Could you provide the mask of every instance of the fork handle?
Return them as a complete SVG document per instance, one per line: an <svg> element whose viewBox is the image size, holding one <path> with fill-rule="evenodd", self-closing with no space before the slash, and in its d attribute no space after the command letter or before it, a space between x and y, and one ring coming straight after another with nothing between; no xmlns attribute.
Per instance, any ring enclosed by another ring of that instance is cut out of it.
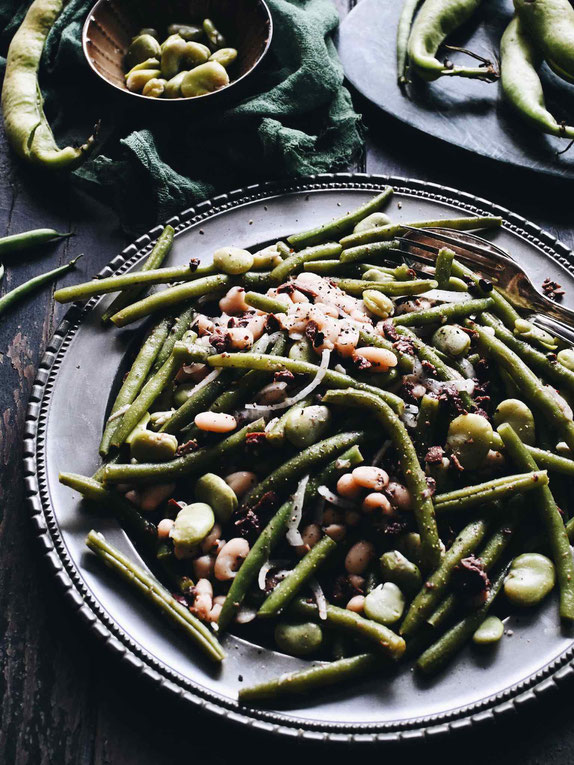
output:
<svg viewBox="0 0 574 765"><path fill-rule="evenodd" d="M572 329L574 329L574 311L567 307L559 304L549 299L538 294L532 294L530 310L538 311L556 320L565 324Z"/></svg>

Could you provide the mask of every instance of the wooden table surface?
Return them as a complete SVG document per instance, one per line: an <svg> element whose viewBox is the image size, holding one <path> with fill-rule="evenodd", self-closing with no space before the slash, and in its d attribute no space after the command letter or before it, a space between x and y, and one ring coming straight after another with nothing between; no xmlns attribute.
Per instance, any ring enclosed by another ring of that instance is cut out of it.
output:
<svg viewBox="0 0 574 765"><path fill-rule="evenodd" d="M252 765L263 763L314 762L334 752L317 751L317 745L272 740L207 717L159 693L124 667L93 638L63 599L41 554L28 517L22 475L22 439L26 407L37 364L64 311L53 303L52 290L47 288L0 319L0 762L6 765L124 765L159 765L186 761L210 765L248 762ZM477 194L518 212L573 246L571 185L507 170L427 139L380 115L359 99L355 101L368 129L367 148L355 169L434 181ZM10 289L31 276L84 252L78 271L60 283L72 283L97 272L127 243L112 212L49 178L36 176L13 160L1 136L0 149L0 236L42 226L74 230L77 236L21 262L9 260L2 290ZM565 765L574 762L574 689L570 686L521 711L520 715L474 733L402 747L388 746L379 754L410 760L440 756L443 762L539 764ZM347 10L346 0L338 4L343 15Z"/></svg>

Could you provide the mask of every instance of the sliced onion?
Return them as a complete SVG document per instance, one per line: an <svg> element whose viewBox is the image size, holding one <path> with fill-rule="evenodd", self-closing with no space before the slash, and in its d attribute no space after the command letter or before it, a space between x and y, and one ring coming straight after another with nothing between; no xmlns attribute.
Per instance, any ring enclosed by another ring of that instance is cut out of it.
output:
<svg viewBox="0 0 574 765"><path fill-rule="evenodd" d="M466 302L471 299L472 299L468 292L457 292L449 290L438 289L434 289L424 293L424 298L439 301L445 303L451 303Z"/></svg>
<svg viewBox="0 0 574 765"><path fill-rule="evenodd" d="M265 591L266 587L266 579L268 572L272 569L273 565L269 559L262 566L259 571L257 580L258 584L260 590Z"/></svg>
<svg viewBox="0 0 574 765"><path fill-rule="evenodd" d="M419 410L418 406L414 404L406 404L402 416L401 414L401 419L406 426L412 428L416 426Z"/></svg>
<svg viewBox="0 0 574 765"><path fill-rule="evenodd" d="M473 393L476 386L475 380L469 379L455 379L444 381L439 381L433 378L426 378L422 381L428 389L436 393L449 388L454 389L459 392L465 392L469 394Z"/></svg>
<svg viewBox="0 0 574 765"><path fill-rule="evenodd" d="M336 366L335 364L334 370L340 373L345 374L346 374L346 370L341 364L337 364Z"/></svg>
<svg viewBox="0 0 574 765"><path fill-rule="evenodd" d="M254 403L246 404L246 409L252 409L262 413L284 409L292 406L305 398L320 385L327 371L331 354L330 350L326 349L322 352L321 361L316 374L312 381L295 395L287 398L282 402L266 406Z"/></svg>
<svg viewBox="0 0 574 765"><path fill-rule="evenodd" d="M306 475L301 481L296 491L293 496L293 501L292 512L287 522L287 526L286 539L290 545L296 547L304 544L303 540L298 528L301 521L306 488L310 475Z"/></svg>
<svg viewBox="0 0 574 765"><path fill-rule="evenodd" d="M266 425L264 431L267 432L271 430L278 423L280 418L279 417L275 417L269 421Z"/></svg>
<svg viewBox="0 0 574 765"><path fill-rule="evenodd" d="M252 607L243 605L240 609L235 618L236 623L241 624L246 624L252 621L256 618L257 614L257 609Z"/></svg>
<svg viewBox="0 0 574 765"><path fill-rule="evenodd" d="M194 387L192 391L192 395L193 395L218 377L222 370L223 369L219 368L215 369L211 372L198 383Z"/></svg>
<svg viewBox="0 0 574 765"><path fill-rule="evenodd" d="M355 508L357 506L352 502L333 493L327 486L323 485L318 487L317 491L319 495L332 505L347 509Z"/></svg>
<svg viewBox="0 0 574 765"><path fill-rule="evenodd" d="M297 341L301 340L304 338L304 334L300 332L290 332L289 335L290 339Z"/></svg>
<svg viewBox="0 0 574 765"><path fill-rule="evenodd" d="M130 404L126 404L118 409L117 411L110 415L106 423L110 423L123 416L124 413L130 408Z"/></svg>
<svg viewBox="0 0 574 765"><path fill-rule="evenodd" d="M474 367L472 363L466 358L461 358L458 363L461 370L463 374L466 378L471 379L476 377L476 372Z"/></svg>
<svg viewBox="0 0 574 765"><path fill-rule="evenodd" d="M315 578L311 578L309 581L309 586L313 594L317 605L319 618L322 620L327 620L327 600L321 587Z"/></svg>

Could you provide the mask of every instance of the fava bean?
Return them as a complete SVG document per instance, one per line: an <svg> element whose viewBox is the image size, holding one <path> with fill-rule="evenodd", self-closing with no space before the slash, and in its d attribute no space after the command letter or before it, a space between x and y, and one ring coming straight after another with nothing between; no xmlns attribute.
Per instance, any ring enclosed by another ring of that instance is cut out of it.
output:
<svg viewBox="0 0 574 765"><path fill-rule="evenodd" d="M221 523L226 523L230 518L233 512L237 508L238 502L236 494L224 479L213 473L207 473L198 480L195 487L195 493L196 499L209 505L213 510L216 520Z"/></svg>
<svg viewBox="0 0 574 765"><path fill-rule="evenodd" d="M539 553L524 553L513 560L511 567L504 581L504 593L513 605L520 607L530 607L536 605L544 599L554 587L555 581L555 570L554 565L550 559Z"/></svg>
<svg viewBox="0 0 574 765"><path fill-rule="evenodd" d="M405 599L399 587L393 582L387 581L383 585L379 585L366 596L364 603L364 612L367 617L383 625L392 625L399 621L404 611L405 605Z"/></svg>
<svg viewBox="0 0 574 765"><path fill-rule="evenodd" d="M476 469L483 463L490 449L493 437L493 430L487 419L480 415L471 413L460 415L450 422L447 438L447 445L465 469Z"/></svg>
<svg viewBox="0 0 574 765"><path fill-rule="evenodd" d="M161 72L157 69L151 69L149 70L137 70L129 74L126 79L126 88L132 92L137 92L142 91L146 84L150 81L161 77Z"/></svg>
<svg viewBox="0 0 574 765"><path fill-rule="evenodd" d="M203 502L197 502L183 507L176 516L174 524L170 532L170 536L174 544L176 556L181 557L190 557L200 542L209 534L215 523L215 517L212 508Z"/></svg>
<svg viewBox="0 0 574 765"><path fill-rule="evenodd" d="M380 566L382 578L386 582L391 582L397 585L402 591L408 595L412 595L419 591L422 585L422 575L417 565L406 558L402 553L397 550L393 550L383 554L380 559Z"/></svg>
<svg viewBox="0 0 574 765"><path fill-rule="evenodd" d="M166 79L158 78L152 78L146 82L141 93L145 96L157 98L162 96L165 91L167 83Z"/></svg>
<svg viewBox="0 0 574 765"><path fill-rule="evenodd" d="M387 214L380 212L374 212L358 222L353 229L353 233L355 233L368 229L384 226L391 223L391 219Z"/></svg>
<svg viewBox="0 0 574 765"><path fill-rule="evenodd" d="M302 409L294 409L287 418L284 427L285 438L297 448L303 449L310 446L323 438L331 423L331 413L327 406L314 405L305 407Z"/></svg>
<svg viewBox="0 0 574 765"><path fill-rule="evenodd" d="M461 357L466 355L471 345L471 340L469 334L460 327L455 325L445 325L436 330L432 337L432 343L435 348L451 357L456 358Z"/></svg>
<svg viewBox="0 0 574 765"><path fill-rule="evenodd" d="M535 432L535 424L534 417L531 410L525 403L518 399L504 399L497 407L493 416L493 423L497 428L503 423L508 423L517 434L522 442L533 447L536 441Z"/></svg>
<svg viewBox="0 0 574 765"><path fill-rule="evenodd" d="M133 39L126 54L125 60L125 64L128 70L132 69L136 65L150 58L160 58L161 52L161 48L157 39L149 34L142 34Z"/></svg>
<svg viewBox="0 0 574 765"><path fill-rule="evenodd" d="M167 38L161 45L161 73L162 77L168 80L174 77L180 70L182 61L185 55L187 43L177 33Z"/></svg>
<svg viewBox="0 0 574 765"><path fill-rule="evenodd" d="M574 349L568 348L560 351L557 355L557 360L570 371L574 372Z"/></svg>
<svg viewBox="0 0 574 765"><path fill-rule="evenodd" d="M203 30L209 42L210 46L214 51L225 47L226 43L225 37L220 33L211 19L207 18L203 20Z"/></svg>
<svg viewBox="0 0 574 765"><path fill-rule="evenodd" d="M295 656L306 656L313 653L319 649L323 640L323 633L321 627L313 622L280 622L275 629L274 635L277 646L282 652Z"/></svg>
<svg viewBox="0 0 574 765"><path fill-rule="evenodd" d="M164 92L165 97L170 98L180 98L182 94L181 93L181 85L183 80L187 73L186 71L182 71L167 81Z"/></svg>
<svg viewBox="0 0 574 765"><path fill-rule="evenodd" d="M232 275L244 274L252 268L254 260L254 256L246 250L231 246L218 249L213 256L213 263L216 268L224 273Z"/></svg>
<svg viewBox="0 0 574 765"><path fill-rule="evenodd" d="M234 63L238 56L238 52L236 49L227 47L214 51L208 59L217 62L227 69L230 66Z"/></svg>
<svg viewBox="0 0 574 765"><path fill-rule="evenodd" d="M472 639L475 644L480 645L491 645L500 641L504 633L504 624L498 617L489 615L474 633Z"/></svg>
<svg viewBox="0 0 574 765"><path fill-rule="evenodd" d="M203 37L203 30L201 27L189 24L182 24L174 23L169 25L167 29L168 35L178 35L187 41L199 42Z"/></svg>
<svg viewBox="0 0 574 765"><path fill-rule="evenodd" d="M389 297L382 292L375 290L365 290L362 295L362 298L366 308L369 312L382 319L386 319L394 314L394 304L390 297ZM367 275L372 273L370 270L363 275L363 278L367 278Z"/></svg>
<svg viewBox="0 0 574 765"><path fill-rule="evenodd" d="M143 430L130 440L130 455L139 462L164 462L174 458L178 447L178 442L176 437L167 433L160 433L147 430Z"/></svg>
<svg viewBox="0 0 574 765"><path fill-rule="evenodd" d="M187 72L184 77L181 84L181 93L183 97L193 97L205 95L216 91L228 85L229 83L229 77L224 67L216 61L208 61Z"/></svg>

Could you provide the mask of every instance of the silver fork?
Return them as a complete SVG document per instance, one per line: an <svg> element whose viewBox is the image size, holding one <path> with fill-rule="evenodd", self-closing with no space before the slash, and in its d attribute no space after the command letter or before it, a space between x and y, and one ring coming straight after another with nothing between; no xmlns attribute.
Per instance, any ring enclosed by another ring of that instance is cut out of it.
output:
<svg viewBox="0 0 574 765"><path fill-rule="evenodd" d="M434 264L439 248L446 244L455 252L458 260L469 267L479 276L495 284L497 288L512 305L529 313L528 319L537 325L572 343L574 339L574 311L551 300L536 288L524 270L513 260L509 254L493 243L475 234L440 227L423 229L405 226L406 233L399 240L399 249L392 252L406 256L421 264Z"/></svg>

